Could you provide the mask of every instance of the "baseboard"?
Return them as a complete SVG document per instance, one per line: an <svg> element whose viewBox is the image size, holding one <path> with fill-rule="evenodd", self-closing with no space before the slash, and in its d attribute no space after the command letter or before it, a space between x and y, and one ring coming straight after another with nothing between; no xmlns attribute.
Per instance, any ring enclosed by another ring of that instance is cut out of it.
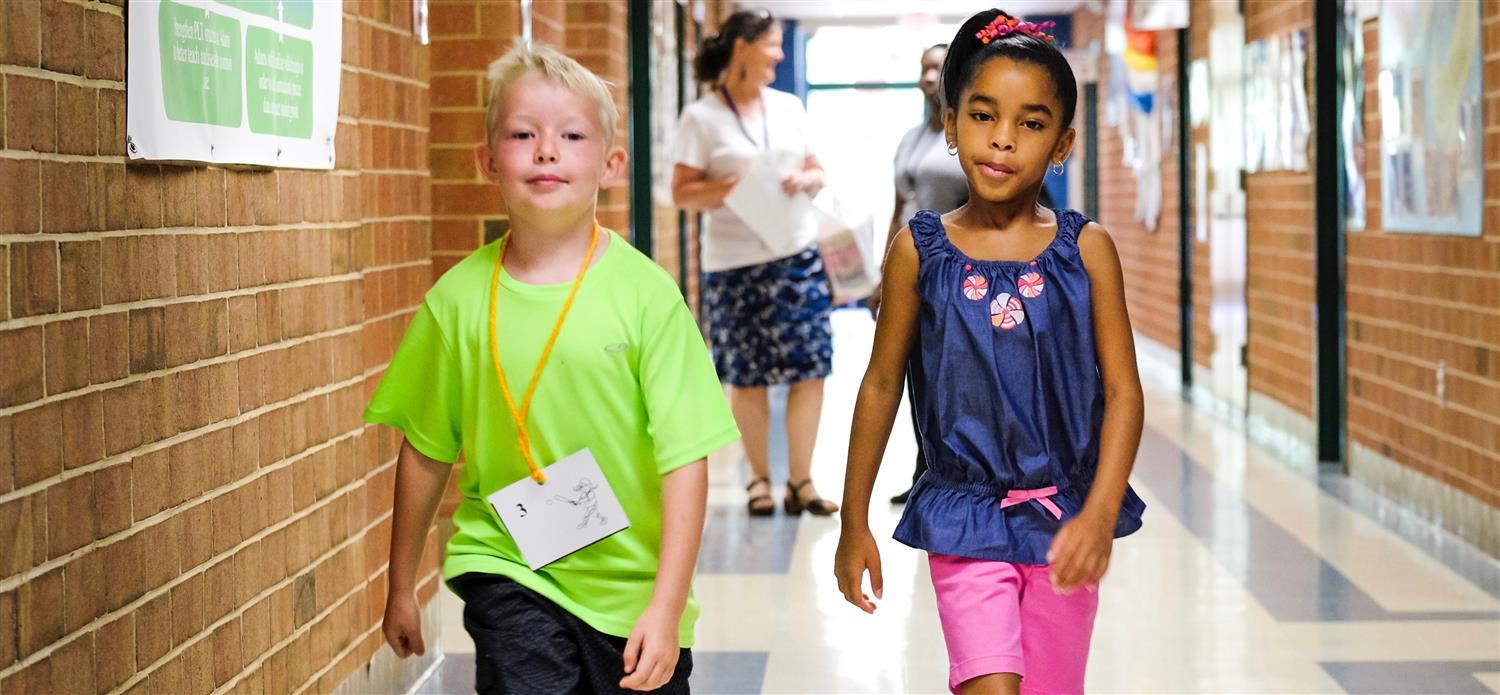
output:
<svg viewBox="0 0 1500 695"><path fill-rule="evenodd" d="M1349 476L1378 494L1397 503L1405 510L1423 520L1450 532L1492 557L1500 557L1500 514L1492 507L1460 490L1394 460L1360 444L1350 442Z"/></svg>
<svg viewBox="0 0 1500 695"><path fill-rule="evenodd" d="M1193 386L1191 391L1192 403L1200 410L1241 432L1245 430L1247 413L1243 407L1234 404L1220 396L1207 385L1213 383L1213 375L1209 367L1195 363L1193 368L1194 376Z"/></svg>
<svg viewBox="0 0 1500 695"><path fill-rule="evenodd" d="M1231 427L1243 430L1252 441L1268 449L1297 468L1309 472L1316 472L1316 425L1311 419L1264 395L1252 392L1248 398L1248 408L1240 409L1214 394L1205 384L1212 383L1208 368L1194 364L1195 385L1191 391L1192 402L1198 410L1215 417ZM1135 341L1142 381L1171 390L1181 391L1181 365L1179 352L1156 341L1137 334Z"/></svg>
<svg viewBox="0 0 1500 695"><path fill-rule="evenodd" d="M1181 363L1180 352L1152 339L1137 335L1136 340L1137 361L1142 381L1170 390L1181 391ZM1246 415L1245 410L1232 404L1215 393L1206 385L1212 383L1212 373L1208 367L1195 363L1193 367L1193 386L1190 392L1192 403L1200 410L1217 418L1236 429L1243 430Z"/></svg>
<svg viewBox="0 0 1500 695"><path fill-rule="evenodd" d="M334 695L365 695L371 693L410 693L434 667L440 663L443 657L438 638L441 633L441 618L438 601L434 599L422 608L422 629L427 647L425 655L399 659L389 647L381 646L369 663L357 668L333 691Z"/></svg>
<svg viewBox="0 0 1500 695"><path fill-rule="evenodd" d="M1349 442L1349 478L1391 502L1420 521L1445 530L1491 557L1500 557L1500 513L1474 497L1359 444ZM1193 407L1243 432L1253 443L1267 450L1289 467L1315 477L1319 473L1316 446L1317 425L1313 419L1264 394L1250 392L1246 409L1241 410L1219 397L1204 385L1211 382L1208 368L1194 364ZM1136 335L1136 343L1141 380L1170 390L1181 390L1180 353L1156 341Z"/></svg>
<svg viewBox="0 0 1500 695"><path fill-rule="evenodd" d="M1244 431L1249 438L1301 469L1316 472L1316 425L1311 419L1264 395L1252 392L1248 398L1248 409L1241 410L1214 394L1205 384L1211 383L1210 371L1201 365L1194 364L1195 385L1191 392L1193 404L1201 411L1214 416L1231 426ZM1181 391L1181 361L1179 352L1154 340L1137 334L1135 338L1138 366L1143 384L1148 383L1170 390Z"/></svg>
<svg viewBox="0 0 1500 695"><path fill-rule="evenodd" d="M1246 424L1246 435L1255 443L1271 451L1292 467L1309 472L1316 472L1317 466L1316 435L1317 427L1313 419L1298 412L1270 397L1253 391L1249 394Z"/></svg>
<svg viewBox="0 0 1500 695"><path fill-rule="evenodd" d="M1136 333L1135 340L1138 369L1142 382L1166 389L1181 392L1180 352L1152 339Z"/></svg>

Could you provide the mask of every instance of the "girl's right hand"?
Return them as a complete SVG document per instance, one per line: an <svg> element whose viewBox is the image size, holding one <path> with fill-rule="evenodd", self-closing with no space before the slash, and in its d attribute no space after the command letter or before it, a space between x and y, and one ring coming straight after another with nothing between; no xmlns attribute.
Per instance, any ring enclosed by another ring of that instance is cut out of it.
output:
<svg viewBox="0 0 1500 695"><path fill-rule="evenodd" d="M835 560L835 570L839 588L846 600L867 613L873 613L877 606L863 591L864 572L869 571L871 588L876 600L883 597L883 581L879 551L875 540L868 529L856 530L845 528L841 533Z"/></svg>
<svg viewBox="0 0 1500 695"><path fill-rule="evenodd" d="M420 611L414 592L393 592L387 599L382 628L386 640L398 657L403 659L413 654L420 656L425 654L425 646L422 636Z"/></svg>

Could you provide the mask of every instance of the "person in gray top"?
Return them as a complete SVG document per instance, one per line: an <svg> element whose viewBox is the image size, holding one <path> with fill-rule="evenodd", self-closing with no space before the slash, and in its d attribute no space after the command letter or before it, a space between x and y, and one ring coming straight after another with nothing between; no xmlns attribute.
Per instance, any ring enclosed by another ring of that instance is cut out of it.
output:
<svg viewBox="0 0 1500 695"><path fill-rule="evenodd" d="M902 138L894 156L896 203L890 225L890 235L894 234L921 209L931 209L942 213L961 207L968 199L967 181L958 160L948 150L942 123L942 106L938 88L938 78L946 53L946 44L938 44L926 50L922 57L922 74L918 84L927 102L927 117L924 122L910 129Z"/></svg>
<svg viewBox="0 0 1500 695"><path fill-rule="evenodd" d="M967 179L956 157L949 151L943 127L943 107L939 90L939 78L947 50L947 44L938 44L926 49L921 58L921 74L918 85L925 97L927 119L904 134L894 156L894 168L896 197L886 243L888 249L897 232L920 210L931 209L943 214L962 206L968 199ZM919 436L913 483L926 468ZM871 313L878 312L881 294L878 286L868 301ZM896 504L904 503L908 493L904 492L890 500Z"/></svg>

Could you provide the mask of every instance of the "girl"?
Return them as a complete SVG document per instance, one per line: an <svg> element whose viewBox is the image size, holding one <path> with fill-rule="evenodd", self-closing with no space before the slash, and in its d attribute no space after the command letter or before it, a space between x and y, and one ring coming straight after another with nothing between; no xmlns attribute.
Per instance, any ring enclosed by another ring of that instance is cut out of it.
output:
<svg viewBox="0 0 1500 695"><path fill-rule="evenodd" d="M875 599L883 591L879 554L867 523L871 491L909 368L914 385L913 404L930 469L917 481L895 535L896 540L927 552L950 661L949 688L956 693L1082 693L1099 583L1107 569L1113 539L1137 531L1144 505L1127 484L1142 428L1143 406L1117 254L1106 231L1075 211L1043 209L1036 203L1048 170L1059 171L1071 152L1077 89L1072 70L1041 26L990 9L967 20L952 43L942 73L945 137L968 178L969 203L945 216L922 210L899 232L888 253L873 354L855 408L836 573L844 598L870 613L876 606L861 588L867 570Z"/></svg>

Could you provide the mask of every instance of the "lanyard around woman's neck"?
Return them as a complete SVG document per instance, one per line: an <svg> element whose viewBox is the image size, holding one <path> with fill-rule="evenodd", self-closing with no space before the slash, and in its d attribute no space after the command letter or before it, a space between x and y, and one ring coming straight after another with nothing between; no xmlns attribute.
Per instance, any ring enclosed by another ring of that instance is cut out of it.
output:
<svg viewBox="0 0 1500 695"><path fill-rule="evenodd" d="M762 118L763 138L761 142L757 143L750 134L736 105L725 86L720 86L720 93L733 114L740 129L747 139L758 148L769 149L768 111L762 98Z"/></svg>

